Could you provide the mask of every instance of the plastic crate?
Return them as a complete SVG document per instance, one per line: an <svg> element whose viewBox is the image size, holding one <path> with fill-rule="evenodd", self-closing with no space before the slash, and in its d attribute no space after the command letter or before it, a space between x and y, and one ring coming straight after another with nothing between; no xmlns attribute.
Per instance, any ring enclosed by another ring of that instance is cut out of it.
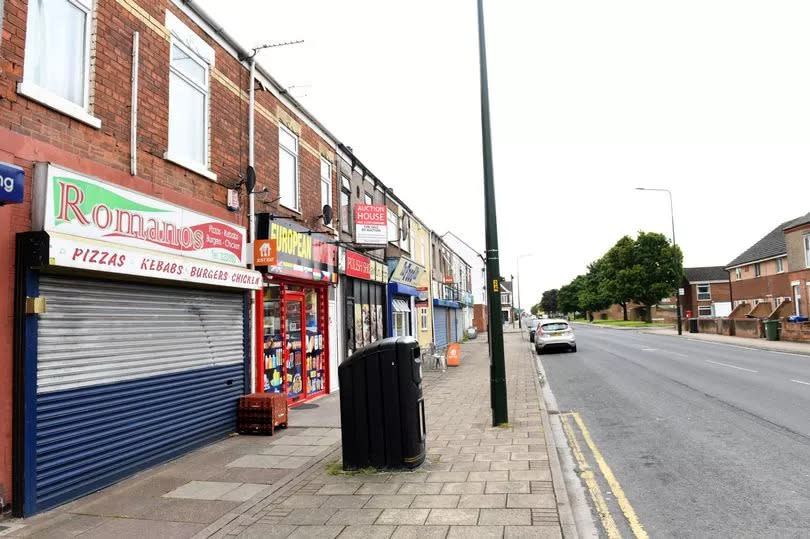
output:
<svg viewBox="0 0 810 539"><path fill-rule="evenodd" d="M286 395L281 393L253 393L239 398L237 416L237 432L244 434L268 434L272 435L278 426L288 426L288 408Z"/></svg>

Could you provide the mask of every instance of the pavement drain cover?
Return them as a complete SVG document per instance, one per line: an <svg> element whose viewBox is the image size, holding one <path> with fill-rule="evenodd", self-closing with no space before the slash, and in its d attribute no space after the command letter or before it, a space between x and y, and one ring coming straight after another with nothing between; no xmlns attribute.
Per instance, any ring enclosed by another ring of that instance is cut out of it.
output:
<svg viewBox="0 0 810 539"><path fill-rule="evenodd" d="M319 404L305 403L299 405L294 408L299 409L314 409L319 407Z"/></svg>

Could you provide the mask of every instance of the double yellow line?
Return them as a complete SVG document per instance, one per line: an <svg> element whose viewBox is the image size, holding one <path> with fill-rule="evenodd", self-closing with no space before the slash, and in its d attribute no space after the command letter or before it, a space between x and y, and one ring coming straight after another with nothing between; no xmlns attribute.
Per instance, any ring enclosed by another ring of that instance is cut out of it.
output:
<svg viewBox="0 0 810 539"><path fill-rule="evenodd" d="M587 462L581 448L573 427L569 424L568 417L572 417L578 428L599 469L613 494L632 532L637 539L647 539L648 535L641 524L632 506L626 496L620 484L595 444L579 413L575 412L560 413L561 422L575 458L582 478L588 489L608 538L613 539L620 539L621 535L612 516L596 479L596 475Z"/></svg>

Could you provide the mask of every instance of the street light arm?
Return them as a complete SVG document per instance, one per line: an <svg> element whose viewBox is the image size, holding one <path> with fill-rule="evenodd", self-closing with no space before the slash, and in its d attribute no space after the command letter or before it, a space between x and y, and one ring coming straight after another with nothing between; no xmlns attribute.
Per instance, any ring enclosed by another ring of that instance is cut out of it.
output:
<svg viewBox="0 0 810 539"><path fill-rule="evenodd" d="M447 231L439 237L443 238L448 235L451 235L460 241L460 242L471 250L486 264L486 260L484 256L460 237L451 231Z"/></svg>

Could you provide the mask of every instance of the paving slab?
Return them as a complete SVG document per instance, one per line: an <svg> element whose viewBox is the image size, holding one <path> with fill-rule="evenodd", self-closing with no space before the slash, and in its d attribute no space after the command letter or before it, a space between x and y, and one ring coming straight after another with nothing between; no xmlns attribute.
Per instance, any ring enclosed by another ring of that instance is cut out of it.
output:
<svg viewBox="0 0 810 539"><path fill-rule="evenodd" d="M430 509L418 509L412 508L410 509L385 509L377 519L376 524L411 525L423 525L428 516Z"/></svg>

